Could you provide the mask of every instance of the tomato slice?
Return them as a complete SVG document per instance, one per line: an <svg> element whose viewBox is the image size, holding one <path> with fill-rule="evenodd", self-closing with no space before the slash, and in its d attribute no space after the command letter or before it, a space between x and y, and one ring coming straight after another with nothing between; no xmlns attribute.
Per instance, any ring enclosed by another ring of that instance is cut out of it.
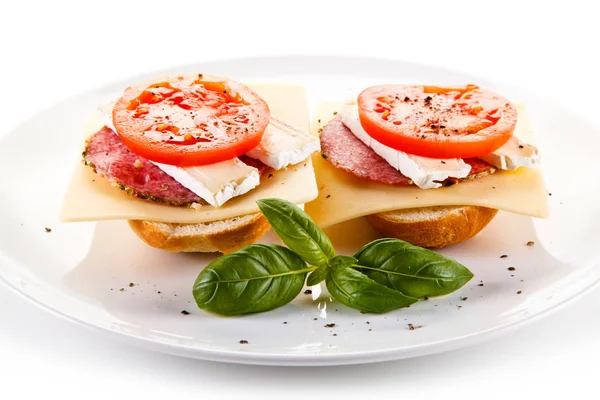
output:
<svg viewBox="0 0 600 400"><path fill-rule="evenodd" d="M115 105L112 113L113 123L118 134L124 143L132 152L156 162L180 166L193 166L215 163L243 155L259 144L270 119L270 112L266 102L245 85L228 79L199 74L189 74L169 77L149 83L143 83L127 88Z"/></svg>
<svg viewBox="0 0 600 400"><path fill-rule="evenodd" d="M392 85L381 85L370 87L361 92L358 98L359 115L362 126L369 135L386 146L411 154L433 158L467 158L479 156L493 152L509 140L513 133L517 119L517 112L514 106L506 99L492 92L473 85L453 87Z"/></svg>

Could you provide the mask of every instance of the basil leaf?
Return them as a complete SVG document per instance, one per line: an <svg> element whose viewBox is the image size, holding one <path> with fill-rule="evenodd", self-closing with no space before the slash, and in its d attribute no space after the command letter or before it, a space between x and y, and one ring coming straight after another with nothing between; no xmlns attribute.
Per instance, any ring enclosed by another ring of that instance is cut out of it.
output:
<svg viewBox="0 0 600 400"><path fill-rule="evenodd" d="M331 257L332 259L336 254L333 246L329 239L307 214L298 207L292 203L284 200L276 199L263 199L257 201L259 207L261 211L266 217L274 231L287 246L310 265L321 266L326 265Z"/></svg>
<svg viewBox="0 0 600 400"><path fill-rule="evenodd" d="M355 254L361 271L375 281L387 287L401 292L409 296L419 298L432 297L446 295L457 290L467 283L474 276L471 271L458 262L426 249L418 247L397 239L379 239L368 244Z"/></svg>
<svg viewBox="0 0 600 400"><path fill-rule="evenodd" d="M224 256L210 263L198 276L193 287L193 296L199 308L214 313L227 316L266 311L285 305L292 300L299 294L303 287L307 273L315 268L306 266L305 262L290 250L282 246L276 245L254 244Z"/></svg>
<svg viewBox="0 0 600 400"><path fill-rule="evenodd" d="M314 286L320 283L325 280L326 280L329 275L330 270L329 266L323 266L321 267L320 267L314 271L308 276L307 283L308 286Z"/></svg>
<svg viewBox="0 0 600 400"><path fill-rule="evenodd" d="M342 255L338 255L331 259L330 260L328 264L331 268L345 268L356 264L358 260L356 258L349 256Z"/></svg>
<svg viewBox="0 0 600 400"><path fill-rule="evenodd" d="M350 307L358 309L366 312L383 313L397 309L406 307L418 301L418 299L407 296L395 290L389 288L374 281L364 274L352 268L338 268L332 270L330 275L326 282L327 289L332 297L338 301Z"/></svg>

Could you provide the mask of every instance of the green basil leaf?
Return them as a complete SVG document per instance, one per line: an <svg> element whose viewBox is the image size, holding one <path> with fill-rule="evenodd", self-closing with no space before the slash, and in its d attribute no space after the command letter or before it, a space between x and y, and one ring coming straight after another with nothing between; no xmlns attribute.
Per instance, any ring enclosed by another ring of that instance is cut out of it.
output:
<svg viewBox="0 0 600 400"><path fill-rule="evenodd" d="M375 281L390 288L401 292L409 296L419 298L432 297L446 295L455 291L462 287L474 276L471 271L458 262L426 249L418 247L397 239L379 239L368 244L355 254L361 271Z"/></svg>
<svg viewBox="0 0 600 400"><path fill-rule="evenodd" d="M308 286L314 286L320 283L325 280L326 280L329 275L330 270L329 266L325 265L325 266L320 267L314 271L308 276L307 283Z"/></svg>
<svg viewBox="0 0 600 400"><path fill-rule="evenodd" d="M274 231L287 246L310 265L321 266L326 265L331 257L332 259L336 254L333 246L329 239L307 214L298 207L292 203L284 200L276 199L263 199L257 201L259 207L261 211L266 217Z"/></svg>
<svg viewBox="0 0 600 400"><path fill-rule="evenodd" d="M290 250L282 246L277 245L255 244L243 248L233 253L223 256L209 264L199 275L193 287L193 296L199 308L214 313L227 316L267 311L285 305L296 297L302 289L308 272L312 271L315 267L307 267L304 261Z"/></svg>
<svg viewBox="0 0 600 400"><path fill-rule="evenodd" d="M326 282L327 289L333 298L346 305L366 312L379 313L383 313L397 309L406 307L418 301L418 299L407 296L395 290L389 288L374 281L364 274L352 268L338 268L332 270Z"/></svg>
<svg viewBox="0 0 600 400"><path fill-rule="evenodd" d="M338 255L331 259L329 261L328 265L332 268L344 268L349 267L356 264L358 260L356 258L349 256L342 255Z"/></svg>

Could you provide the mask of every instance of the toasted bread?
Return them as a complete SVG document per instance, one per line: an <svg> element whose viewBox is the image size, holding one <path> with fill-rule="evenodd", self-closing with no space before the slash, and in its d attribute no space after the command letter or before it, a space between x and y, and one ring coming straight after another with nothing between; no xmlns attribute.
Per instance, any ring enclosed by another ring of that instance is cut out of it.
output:
<svg viewBox="0 0 600 400"><path fill-rule="evenodd" d="M386 237L391 237L400 239L421 247L440 248L459 243L471 238L479 232L494 218L498 210L479 206L437 206L433 207L413 208L373 214L365 217L372 227Z"/></svg>
<svg viewBox="0 0 600 400"><path fill-rule="evenodd" d="M172 252L213 252L230 253L246 245L252 244L264 236L270 228L266 218L259 212L238 217L206 223L168 223L140 220L129 220L129 225L142 241L153 247Z"/></svg>

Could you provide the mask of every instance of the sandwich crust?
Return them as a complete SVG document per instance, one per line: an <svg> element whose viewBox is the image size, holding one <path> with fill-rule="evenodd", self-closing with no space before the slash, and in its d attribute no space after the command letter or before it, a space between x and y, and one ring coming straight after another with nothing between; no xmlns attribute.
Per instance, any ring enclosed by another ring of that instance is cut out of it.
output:
<svg viewBox="0 0 600 400"><path fill-rule="evenodd" d="M262 213L251 214L207 223L167 223L143 220L128 220L129 225L141 240L153 247L172 252L220 252L225 254L230 253L244 246L254 243L263 237L271 227Z"/></svg>
<svg viewBox="0 0 600 400"><path fill-rule="evenodd" d="M479 206L437 206L433 207L412 208L374 214L364 217L372 227L386 237L391 237L400 239L421 247L440 248L456 244L471 238L481 231L497 214L498 210Z"/></svg>

